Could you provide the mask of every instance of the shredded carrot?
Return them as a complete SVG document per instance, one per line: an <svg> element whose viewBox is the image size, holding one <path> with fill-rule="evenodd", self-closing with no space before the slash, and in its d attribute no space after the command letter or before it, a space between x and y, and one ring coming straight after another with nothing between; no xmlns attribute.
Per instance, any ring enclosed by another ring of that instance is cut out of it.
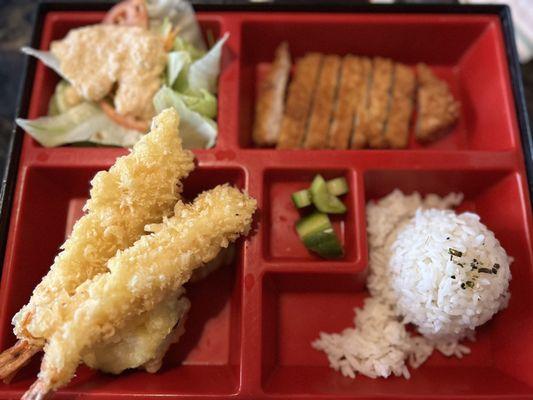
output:
<svg viewBox="0 0 533 400"><path fill-rule="evenodd" d="M133 117L124 116L120 114L108 103L104 99L98 103L106 115L118 124L128 129L132 129L136 130L140 132L147 132L150 126L150 122L145 120L140 120Z"/></svg>
<svg viewBox="0 0 533 400"><path fill-rule="evenodd" d="M179 32L179 27L174 27L173 29L169 31L164 40L164 47L167 52L171 50L173 46L174 42L175 39Z"/></svg>

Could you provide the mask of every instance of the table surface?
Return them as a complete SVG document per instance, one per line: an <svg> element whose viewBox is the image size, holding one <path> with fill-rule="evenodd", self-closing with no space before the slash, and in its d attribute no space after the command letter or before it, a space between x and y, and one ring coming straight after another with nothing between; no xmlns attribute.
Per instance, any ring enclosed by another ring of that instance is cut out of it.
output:
<svg viewBox="0 0 533 400"><path fill-rule="evenodd" d="M18 49L29 43L34 10L37 2L28 0L0 0L0 122L0 176L3 175L7 145L14 123L14 117L19 87L21 83L23 56ZM533 61L521 66L530 121L533 114ZM88 0L88 2L98 2L98 0Z"/></svg>

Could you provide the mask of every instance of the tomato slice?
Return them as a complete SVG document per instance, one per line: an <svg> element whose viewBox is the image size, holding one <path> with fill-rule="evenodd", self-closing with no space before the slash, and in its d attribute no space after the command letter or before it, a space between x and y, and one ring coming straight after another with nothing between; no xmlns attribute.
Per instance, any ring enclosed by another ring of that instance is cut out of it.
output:
<svg viewBox="0 0 533 400"><path fill-rule="evenodd" d="M112 24L130 26L138 26L148 28L148 14L145 2L144 0L125 0L112 7L107 13L103 20L103 24Z"/></svg>

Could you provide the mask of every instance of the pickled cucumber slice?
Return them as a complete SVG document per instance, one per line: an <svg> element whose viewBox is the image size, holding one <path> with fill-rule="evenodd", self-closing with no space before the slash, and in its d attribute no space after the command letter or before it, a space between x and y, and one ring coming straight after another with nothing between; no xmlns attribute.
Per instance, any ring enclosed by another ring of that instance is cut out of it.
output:
<svg viewBox="0 0 533 400"><path fill-rule="evenodd" d="M296 207L299 208L303 208L309 206L311 203L311 196L309 192L309 190L305 189L296 192L292 194L292 200Z"/></svg>
<svg viewBox="0 0 533 400"><path fill-rule="evenodd" d="M299 220L296 225L296 229L306 248L316 253L320 256L327 259L333 259L342 257L344 254L344 250L335 232L327 215L319 212L316 212Z"/></svg>
<svg viewBox="0 0 533 400"><path fill-rule="evenodd" d="M340 196L345 194L348 193L349 189L348 184L345 178L343 177L338 177L340 178L335 178L327 181L326 184L328 190L331 195L336 196Z"/></svg>
<svg viewBox="0 0 533 400"><path fill-rule="evenodd" d="M342 214L346 212L346 207L343 202L329 192L327 186L326 182L321 175L316 175L311 185L310 190L312 200L318 210L324 213L333 214Z"/></svg>

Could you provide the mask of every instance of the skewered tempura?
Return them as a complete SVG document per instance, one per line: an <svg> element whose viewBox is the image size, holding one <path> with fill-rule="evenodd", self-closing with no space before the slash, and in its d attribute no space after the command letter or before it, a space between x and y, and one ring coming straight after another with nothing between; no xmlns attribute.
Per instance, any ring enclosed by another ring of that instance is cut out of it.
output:
<svg viewBox="0 0 533 400"><path fill-rule="evenodd" d="M99 273L106 271L106 263L116 252L131 245L144 233L144 225L160 221L170 213L182 189L180 180L186 177L193 168L193 154L183 150L178 132L179 117L174 110L166 110L153 120L152 131L137 143L129 155L119 158L110 170L99 172L92 180L91 196L85 207L86 214L76 223L70 236L62 247L63 251L57 256L51 269L34 291L29 303L18 312L13 319L15 333L22 342L0 355L0 378L9 377L43 346L44 342L64 319L67 309L65 305L78 286Z"/></svg>
<svg viewBox="0 0 533 400"><path fill-rule="evenodd" d="M256 201L234 188L223 185L199 195L193 204L185 204L180 201L175 205L175 215L171 218L165 218L162 227L154 233L142 237L130 248L119 252L107 262L108 272L99 274L79 287L69 301L76 306L76 313L55 332L47 343L39 377L23 398L28 399L43 398L47 393L69 383L83 355L96 345L107 339L141 314L152 309L189 280L194 269L211 260L231 242L249 231L253 214L256 208Z"/></svg>
<svg viewBox="0 0 533 400"><path fill-rule="evenodd" d="M93 348L83 356L83 362L92 368L112 373L118 374L127 369L140 368L152 373L157 372L162 364L162 360L171 344L178 342L185 330L184 324L191 305L188 299L184 296L185 292L184 288L180 287L177 292L170 295L152 309L136 318L108 339ZM211 273L221 267L227 266L233 261L235 253L235 246L231 243L226 249L222 249L214 259L194 271L189 282L194 282L204 279ZM156 230L161 228L161 224L147 227Z"/></svg>
<svg viewBox="0 0 533 400"><path fill-rule="evenodd" d="M185 331L185 322L191 305L189 301L184 295L185 289L180 287L177 294L172 294L152 310L136 318L124 328L111 340L105 341L92 351L94 358L88 361L84 355L83 359L84 363L94 368L117 374L128 368L141 368L151 373L157 372L161 367L163 358L171 345L178 342ZM234 261L235 251L235 246L232 242L227 248L223 248L213 260L194 270L189 281L191 283L202 280L219 268L227 266ZM156 230L161 228L163 224L158 224Z"/></svg>
<svg viewBox="0 0 533 400"><path fill-rule="evenodd" d="M188 315L188 311L190 307L190 303L187 298L183 297L178 304L179 319L177 324L171 332L159 344L154 354L152 354L152 358L142 365L142 366L147 372L154 373L158 371L161 367L163 359L170 346L175 343L177 343L185 332L185 322ZM148 334L149 330L144 333Z"/></svg>
<svg viewBox="0 0 533 400"><path fill-rule="evenodd" d="M177 340L184 331L183 323L190 306L189 300L184 295L185 289L179 288L177 292L167 297L151 310L137 317L131 321L122 329L116 332L112 337L93 347L82 357L84 363L92 368L116 374L120 373L126 369L142 366L150 372L156 372L161 365L162 359L170 344ZM178 325L179 336L175 335L175 329ZM166 338L177 339L171 341Z"/></svg>

